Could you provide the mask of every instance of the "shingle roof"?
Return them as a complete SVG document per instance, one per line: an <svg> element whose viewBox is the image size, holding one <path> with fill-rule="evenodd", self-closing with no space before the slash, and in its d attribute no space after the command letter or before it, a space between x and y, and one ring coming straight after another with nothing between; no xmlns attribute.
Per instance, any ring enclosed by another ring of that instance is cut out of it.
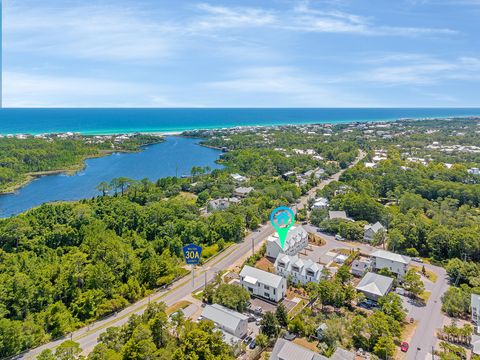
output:
<svg viewBox="0 0 480 360"><path fill-rule="evenodd" d="M254 268L247 265L243 267L241 273L240 271L240 276L245 277L256 279L261 283L270 286L277 288L279 286L283 279L282 277L259 269Z"/></svg>
<svg viewBox="0 0 480 360"><path fill-rule="evenodd" d="M379 230L383 230L384 228L382 224L380 222L376 222L376 223L372 225L370 224L365 225L364 228L365 230L370 229L374 231L376 234Z"/></svg>
<svg viewBox="0 0 480 360"><path fill-rule="evenodd" d="M362 279L356 287L357 290L380 296L385 296L388 292L391 287L393 282L392 278L370 272L368 272Z"/></svg>
<svg viewBox="0 0 480 360"><path fill-rule="evenodd" d="M330 360L354 360L355 358L355 354L344 349L338 347L330 358Z"/></svg>
<svg viewBox="0 0 480 360"><path fill-rule="evenodd" d="M398 254L383 250L378 250L371 254L372 257L376 257L389 260L396 262L402 263L407 265L410 263L411 259L410 257Z"/></svg>
<svg viewBox="0 0 480 360"><path fill-rule="evenodd" d="M214 304L212 305L206 305L202 313L203 317L221 325L232 332L234 332L237 328L240 322L248 320L248 317L242 314L218 304Z"/></svg>

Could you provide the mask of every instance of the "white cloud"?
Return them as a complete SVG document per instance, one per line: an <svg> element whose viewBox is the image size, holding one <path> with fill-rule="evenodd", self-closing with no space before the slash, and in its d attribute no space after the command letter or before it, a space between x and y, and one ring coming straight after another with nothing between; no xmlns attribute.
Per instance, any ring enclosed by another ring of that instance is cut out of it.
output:
<svg viewBox="0 0 480 360"><path fill-rule="evenodd" d="M138 60L163 58L169 55L172 44L171 39L173 28L167 24L158 23L149 19L140 12L111 6L80 6L60 8L46 5L32 8L15 4L4 7L4 43L5 51L36 53L45 55L66 56L102 60Z"/></svg>

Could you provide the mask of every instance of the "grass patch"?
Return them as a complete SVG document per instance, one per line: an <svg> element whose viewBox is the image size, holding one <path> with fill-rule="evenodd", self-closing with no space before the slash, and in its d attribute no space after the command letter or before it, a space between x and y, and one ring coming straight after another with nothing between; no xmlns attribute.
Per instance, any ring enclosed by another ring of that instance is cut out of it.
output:
<svg viewBox="0 0 480 360"><path fill-rule="evenodd" d="M167 316L169 316L177 311L184 309L190 305L192 303L186 300L182 300L167 308L166 312Z"/></svg>
<svg viewBox="0 0 480 360"><path fill-rule="evenodd" d="M223 249L219 249L218 243L213 244L209 246L202 246L202 252L201 257L204 261L205 260L216 255L222 250L226 249L232 245L233 245L233 242L229 242L224 245Z"/></svg>
<svg viewBox="0 0 480 360"><path fill-rule="evenodd" d="M302 299L290 310L289 314L290 318L294 318L298 313L300 313L304 306L306 302L306 300Z"/></svg>
<svg viewBox="0 0 480 360"><path fill-rule="evenodd" d="M257 261L255 265L255 267L264 271L270 272L271 273L275 273L275 269L273 265L269 260L264 257L263 257Z"/></svg>
<svg viewBox="0 0 480 360"><path fill-rule="evenodd" d="M198 300L202 301L203 299L203 290L199 290L201 291L197 291L193 293L192 292L192 297Z"/></svg>
<svg viewBox="0 0 480 360"><path fill-rule="evenodd" d="M419 295L419 298L425 302L426 303L430 297L431 293L432 292L426 291L423 292L423 293Z"/></svg>
<svg viewBox="0 0 480 360"><path fill-rule="evenodd" d="M430 281L434 283L436 282L438 278L437 274L430 270L426 269L425 271L425 275ZM423 275L424 275L422 271L422 267L418 266L412 266L418 274Z"/></svg>
<svg viewBox="0 0 480 360"><path fill-rule="evenodd" d="M293 340L294 343L301 346L306 348L314 352L318 353L319 350L317 346L318 341L312 342L308 341L307 339L302 337L303 338L297 338Z"/></svg>

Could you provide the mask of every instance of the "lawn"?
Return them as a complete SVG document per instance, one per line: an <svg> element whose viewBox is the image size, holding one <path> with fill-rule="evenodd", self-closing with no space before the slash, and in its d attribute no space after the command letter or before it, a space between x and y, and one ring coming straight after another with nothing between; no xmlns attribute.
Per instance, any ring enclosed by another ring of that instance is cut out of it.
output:
<svg viewBox="0 0 480 360"><path fill-rule="evenodd" d="M295 343L317 353L319 352L319 350L317 346L318 342L318 341L311 342L309 341L305 338L297 338L292 341Z"/></svg>
<svg viewBox="0 0 480 360"><path fill-rule="evenodd" d="M166 313L169 316L179 310L184 309L190 305L191 303L191 302L186 300L182 300L167 308Z"/></svg>
<svg viewBox="0 0 480 360"><path fill-rule="evenodd" d="M271 273L275 273L275 269L273 264L269 260L264 257L260 258L255 265L255 267L261 270L263 270Z"/></svg>
<svg viewBox="0 0 480 360"><path fill-rule="evenodd" d="M436 282L438 277L437 274L430 270L427 270L426 268L425 275L430 281L434 283ZM413 267L418 274L423 275L422 271L422 267L417 266L413 266Z"/></svg>
<svg viewBox="0 0 480 360"><path fill-rule="evenodd" d="M419 295L420 300L421 299L426 303L428 300L431 294L432 293L428 291L424 291L423 293Z"/></svg>

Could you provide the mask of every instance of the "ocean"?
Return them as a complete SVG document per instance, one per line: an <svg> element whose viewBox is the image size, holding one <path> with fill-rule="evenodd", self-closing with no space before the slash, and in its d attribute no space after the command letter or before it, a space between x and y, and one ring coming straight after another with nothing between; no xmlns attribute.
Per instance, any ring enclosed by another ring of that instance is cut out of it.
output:
<svg viewBox="0 0 480 360"><path fill-rule="evenodd" d="M0 135L25 133L32 134L65 132L70 131L85 134L102 134L144 132L174 132L186 130L258 125L262 126L273 125L317 123L333 123L379 121L390 121L405 118L423 118L465 116L480 116L480 108L137 108L133 109L123 108L110 109L84 108L80 109L68 108L38 108L31 109L5 108L0 110Z"/></svg>

